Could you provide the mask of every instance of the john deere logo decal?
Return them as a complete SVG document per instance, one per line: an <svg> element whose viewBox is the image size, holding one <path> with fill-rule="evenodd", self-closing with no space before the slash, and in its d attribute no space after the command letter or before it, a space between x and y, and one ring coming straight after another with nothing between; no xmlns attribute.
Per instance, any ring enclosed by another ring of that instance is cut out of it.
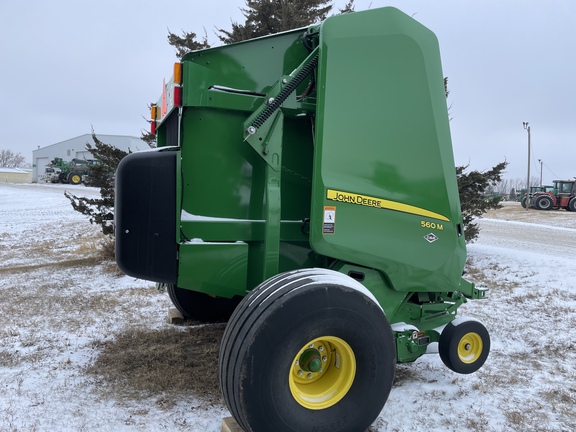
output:
<svg viewBox="0 0 576 432"><path fill-rule="evenodd" d="M438 237L432 233L430 233L427 235L423 237L430 243L432 243L439 239L438 238Z"/></svg>
<svg viewBox="0 0 576 432"><path fill-rule="evenodd" d="M407 204L392 201L370 196L355 193L351 193L337 190L327 189L326 196L327 200L346 203L381 209L392 210L436 219L448 222L450 221L446 216L421 208Z"/></svg>

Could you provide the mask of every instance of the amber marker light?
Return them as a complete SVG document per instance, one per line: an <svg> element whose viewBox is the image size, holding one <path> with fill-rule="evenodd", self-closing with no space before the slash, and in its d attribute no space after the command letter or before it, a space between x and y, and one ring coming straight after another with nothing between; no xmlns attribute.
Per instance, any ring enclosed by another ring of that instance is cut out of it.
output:
<svg viewBox="0 0 576 432"><path fill-rule="evenodd" d="M173 76L174 78L174 83L180 85L182 84L182 63L175 63L174 66Z"/></svg>

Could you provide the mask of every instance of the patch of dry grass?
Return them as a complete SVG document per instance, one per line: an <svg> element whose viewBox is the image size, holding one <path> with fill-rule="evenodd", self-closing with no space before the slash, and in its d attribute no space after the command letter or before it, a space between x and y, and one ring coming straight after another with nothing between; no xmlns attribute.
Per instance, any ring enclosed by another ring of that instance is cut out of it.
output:
<svg viewBox="0 0 576 432"><path fill-rule="evenodd" d="M0 349L0 367L13 367L17 365L22 361L19 352L7 349Z"/></svg>
<svg viewBox="0 0 576 432"><path fill-rule="evenodd" d="M95 342L94 346L100 353L93 364L85 370L95 376L98 383L106 393L122 398L134 398L138 399L156 397L158 404L167 409L186 394L190 394L207 403L222 403L218 377L218 357L220 342L226 324L217 324L182 328L164 328L159 330L129 329L115 336L114 340Z"/></svg>

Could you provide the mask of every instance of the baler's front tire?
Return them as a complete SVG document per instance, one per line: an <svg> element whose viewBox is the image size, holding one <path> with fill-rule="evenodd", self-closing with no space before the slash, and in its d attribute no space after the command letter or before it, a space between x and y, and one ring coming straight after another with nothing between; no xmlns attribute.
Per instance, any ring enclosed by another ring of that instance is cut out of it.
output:
<svg viewBox="0 0 576 432"><path fill-rule="evenodd" d="M207 294L181 288L173 284L166 284L166 289L173 304L186 319L196 320L204 322L223 322L227 321L240 301L239 297L228 298L218 297L213 297Z"/></svg>
<svg viewBox="0 0 576 432"><path fill-rule="evenodd" d="M482 323L473 320L458 319L447 324L441 334L439 341L439 352L441 359L446 366L453 371L462 374L469 374L477 371L485 362L488 356L490 349L490 338L487 330Z"/></svg>
<svg viewBox="0 0 576 432"><path fill-rule="evenodd" d="M377 303L366 293L354 287L357 282L342 274L324 269L313 269L285 273L272 278L253 290L241 303L230 319L222 341L219 364L221 389L225 400L232 414L244 430L253 432L266 431L276 432L326 430L363 431L376 419L388 397L395 372L396 352L392 330L384 313Z"/></svg>

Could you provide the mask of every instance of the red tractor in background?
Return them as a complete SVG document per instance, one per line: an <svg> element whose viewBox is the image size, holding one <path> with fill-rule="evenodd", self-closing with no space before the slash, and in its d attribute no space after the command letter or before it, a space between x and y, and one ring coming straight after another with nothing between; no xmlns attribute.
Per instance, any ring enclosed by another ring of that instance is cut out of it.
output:
<svg viewBox="0 0 576 432"><path fill-rule="evenodd" d="M576 211L576 180L555 180L553 190L545 192L538 192L534 194L530 201L530 207L540 210L561 209L565 209L568 211Z"/></svg>

